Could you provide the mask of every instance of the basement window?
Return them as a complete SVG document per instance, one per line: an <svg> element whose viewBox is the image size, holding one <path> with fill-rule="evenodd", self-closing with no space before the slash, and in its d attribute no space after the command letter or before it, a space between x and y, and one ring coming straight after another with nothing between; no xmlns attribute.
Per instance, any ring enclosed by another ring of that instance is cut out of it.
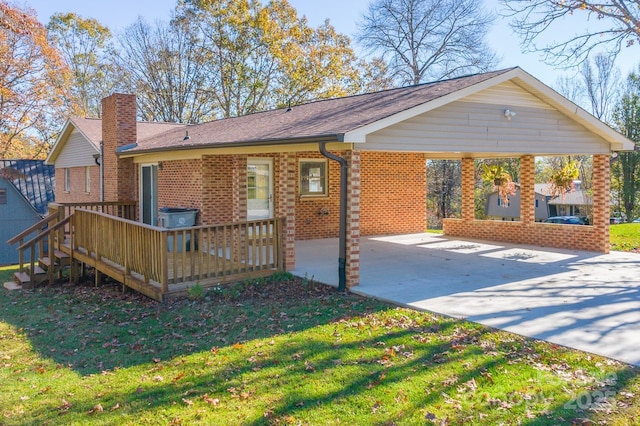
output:
<svg viewBox="0 0 640 426"><path fill-rule="evenodd" d="M7 204L7 198L6 189L0 189L0 204Z"/></svg>
<svg viewBox="0 0 640 426"><path fill-rule="evenodd" d="M327 160L312 159L314 160L300 160L300 197L328 197Z"/></svg>

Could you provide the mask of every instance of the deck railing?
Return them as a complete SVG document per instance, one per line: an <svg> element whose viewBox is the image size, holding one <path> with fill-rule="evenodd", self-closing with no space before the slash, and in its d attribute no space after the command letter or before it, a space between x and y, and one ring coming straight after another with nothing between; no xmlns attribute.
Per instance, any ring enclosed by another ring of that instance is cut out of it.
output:
<svg viewBox="0 0 640 426"><path fill-rule="evenodd" d="M73 251L95 260L95 266L127 285L140 290L140 286L151 285L160 286L160 298L173 290L169 287L174 284L200 282L205 285L221 281L226 277L249 275L256 272L282 268L281 239L281 219L262 220L220 225L170 229L156 227L98 212L76 207L71 222L72 231L71 242Z"/></svg>
<svg viewBox="0 0 640 426"><path fill-rule="evenodd" d="M76 203L49 203L49 215L57 211L61 219L68 217L77 209L82 209L104 213L113 216L131 220L135 220L136 216L136 201L120 201L116 202L98 202Z"/></svg>

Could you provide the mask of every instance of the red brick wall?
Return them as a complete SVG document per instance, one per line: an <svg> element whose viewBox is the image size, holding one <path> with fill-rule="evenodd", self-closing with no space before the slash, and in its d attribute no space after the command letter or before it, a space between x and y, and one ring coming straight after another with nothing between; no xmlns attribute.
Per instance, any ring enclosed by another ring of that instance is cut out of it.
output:
<svg viewBox="0 0 640 426"><path fill-rule="evenodd" d="M234 196L233 192L234 188L233 179L234 156L228 155L208 155L203 157L202 162L202 205L200 219L202 224L212 225L216 224L229 223L233 222L233 204Z"/></svg>
<svg viewBox="0 0 640 426"><path fill-rule="evenodd" d="M56 197L56 202L63 203L75 203L96 202L100 202L100 174L98 166L90 166L91 184L90 192L86 193L85 167L76 167L70 168L70 192L65 191L65 168L55 168L56 187L55 189Z"/></svg>
<svg viewBox="0 0 640 426"><path fill-rule="evenodd" d="M426 160L422 154L410 153L398 153L372 152L362 151L361 156L361 196L360 217L361 235L374 235L422 232L426 230Z"/></svg>
<svg viewBox="0 0 640 426"><path fill-rule="evenodd" d="M177 207L196 208L202 210L202 180L203 176L202 161L198 159L191 160L163 161L158 171L158 204L159 208L166 207ZM198 222L201 222L201 213L198 216Z"/></svg>

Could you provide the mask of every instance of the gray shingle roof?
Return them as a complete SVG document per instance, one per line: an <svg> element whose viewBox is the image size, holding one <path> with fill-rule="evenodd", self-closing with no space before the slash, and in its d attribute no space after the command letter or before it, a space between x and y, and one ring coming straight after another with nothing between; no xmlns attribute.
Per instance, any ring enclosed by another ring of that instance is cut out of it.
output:
<svg viewBox="0 0 640 426"><path fill-rule="evenodd" d="M71 119L72 124L85 135L90 142L99 150L99 144L102 139L102 120L98 118L78 118L76 117ZM147 122L137 122L137 139L140 140L147 139L154 136L177 128L184 129L187 125L179 123Z"/></svg>
<svg viewBox="0 0 640 426"><path fill-rule="evenodd" d="M39 214L44 216L47 212L48 203L55 201L54 191L55 183L55 170L54 166L45 165L43 160L0 160L0 178L4 178L13 184L16 188L33 207Z"/></svg>
<svg viewBox="0 0 640 426"><path fill-rule="evenodd" d="M237 117L218 120L188 127L189 139L184 141L185 128L165 132L146 139L139 137L137 146L125 151L129 153L139 153L147 151L185 149L211 147L229 145L245 145L265 143L282 143L321 139L338 140L346 133L425 103L485 81L515 69L514 68L467 76L436 82L353 96L318 101L295 106L290 109L284 108Z"/></svg>

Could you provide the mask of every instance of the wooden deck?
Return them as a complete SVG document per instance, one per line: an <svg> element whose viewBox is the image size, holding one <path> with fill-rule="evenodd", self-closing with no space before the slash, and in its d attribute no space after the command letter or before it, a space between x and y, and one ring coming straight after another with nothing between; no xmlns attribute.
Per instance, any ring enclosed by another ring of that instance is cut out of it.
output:
<svg viewBox="0 0 640 426"><path fill-rule="evenodd" d="M281 237L282 219L272 219L208 226L173 229L158 228L102 212L98 206L91 205L91 211L77 206L56 211L56 216L63 217L62 211L71 214L60 223L60 231L67 236L58 240L55 249L69 256L72 267L71 279L76 279L77 265L82 264L95 268L97 281L102 273L127 286L161 302L169 297L186 293L190 287L197 283L204 288L216 286L222 283L269 275L283 267ZM132 211L128 202L123 208L111 203L108 209L128 217Z"/></svg>

